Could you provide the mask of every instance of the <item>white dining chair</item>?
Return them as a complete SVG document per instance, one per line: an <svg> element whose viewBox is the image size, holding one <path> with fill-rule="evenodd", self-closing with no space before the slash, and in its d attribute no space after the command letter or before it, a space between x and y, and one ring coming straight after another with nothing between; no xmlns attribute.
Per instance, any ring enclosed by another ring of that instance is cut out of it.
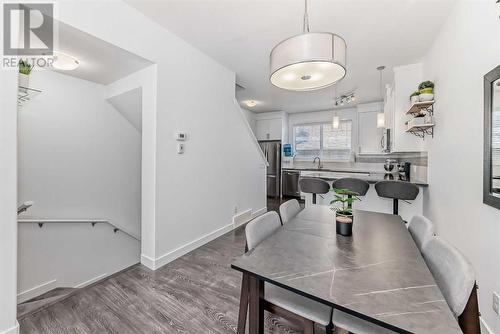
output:
<svg viewBox="0 0 500 334"><path fill-rule="evenodd" d="M279 208L279 210L281 218L283 224L285 224L298 214L301 210L299 202L295 199L292 199L281 204Z"/></svg>
<svg viewBox="0 0 500 334"><path fill-rule="evenodd" d="M430 239L424 246L422 250L422 254L440 289L450 309L458 319L461 328L464 333L479 333L479 315L475 277L475 273L471 264L460 251L441 238L437 236Z"/></svg>
<svg viewBox="0 0 500 334"><path fill-rule="evenodd" d="M425 217L421 215L415 215L412 219L409 224L408 229L415 243L421 252L423 247L435 234L435 229L434 225L430 220Z"/></svg>
<svg viewBox="0 0 500 334"><path fill-rule="evenodd" d="M314 333L314 323L324 326L327 334L332 333L333 327L331 323L332 308L305 297L271 284L265 283L264 288L264 309L269 312L298 323L302 325L304 329L304 333L310 334ZM254 219L254 220L247 224L245 231L248 251L253 250L256 246L278 230L281 225L279 216L276 212L272 211ZM245 332L246 314L248 303L248 284L244 277L242 285L242 290L240 306L240 316L245 318L238 321L238 334Z"/></svg>

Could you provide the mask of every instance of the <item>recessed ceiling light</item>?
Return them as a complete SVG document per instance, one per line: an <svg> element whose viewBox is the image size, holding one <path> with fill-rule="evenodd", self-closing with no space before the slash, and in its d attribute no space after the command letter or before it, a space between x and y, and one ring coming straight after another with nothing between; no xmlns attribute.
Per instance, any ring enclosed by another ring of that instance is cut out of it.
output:
<svg viewBox="0 0 500 334"><path fill-rule="evenodd" d="M253 107L257 105L257 102L253 100L249 100L242 102L247 105L249 107Z"/></svg>
<svg viewBox="0 0 500 334"><path fill-rule="evenodd" d="M55 69L60 70L65 70L67 71L74 70L79 67L79 61L74 57L64 53L55 51L53 57L53 63L52 65Z"/></svg>

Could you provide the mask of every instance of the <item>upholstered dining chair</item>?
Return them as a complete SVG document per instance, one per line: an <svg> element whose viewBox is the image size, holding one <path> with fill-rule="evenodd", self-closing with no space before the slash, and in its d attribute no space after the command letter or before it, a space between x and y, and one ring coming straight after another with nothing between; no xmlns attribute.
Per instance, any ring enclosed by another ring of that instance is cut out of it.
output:
<svg viewBox="0 0 500 334"><path fill-rule="evenodd" d="M380 181L375 184L375 188L377 193L380 197L393 199L393 214L398 215L399 200L415 200L419 193L419 188L415 185L411 183L403 181L391 181L383 180L385 181Z"/></svg>
<svg viewBox="0 0 500 334"><path fill-rule="evenodd" d="M265 283L264 288L264 309L267 311L295 322L303 326L304 333L313 334L315 323L325 326L326 333L332 333L333 327L331 322L332 308L284 289L271 284ZM279 216L276 212L272 211L254 219L254 220L247 224L245 230L248 251L252 250L260 243L279 229L281 225ZM240 304L237 334L245 334L245 328L248 305L248 279L245 274L243 277Z"/></svg>
<svg viewBox="0 0 500 334"><path fill-rule="evenodd" d="M473 269L471 265L467 260L459 251L437 236L430 238L423 246L422 253L427 264L452 313L457 317L459 325L464 334L480 334L479 315L475 277ZM332 320L335 327L339 327L352 333L361 334L379 334L396 333L392 331L348 314L338 310L334 310Z"/></svg>
<svg viewBox="0 0 500 334"><path fill-rule="evenodd" d="M479 312L477 294L477 286L475 280L475 274L472 266L465 256L454 247L440 237L436 236L425 243L422 252L423 256L439 287L448 305L454 314L458 318L458 322L464 334L480 334Z"/></svg>
<svg viewBox="0 0 500 334"><path fill-rule="evenodd" d="M409 224L408 229L415 243L421 252L423 247L435 234L435 229L434 225L430 220L425 217L421 215L415 215L412 219Z"/></svg>
<svg viewBox="0 0 500 334"><path fill-rule="evenodd" d="M301 192L308 193L312 193L312 203L316 205L317 199L317 194L324 194L328 193L330 189L330 185L324 180L317 178L309 177L299 178L299 187Z"/></svg>
<svg viewBox="0 0 500 334"><path fill-rule="evenodd" d="M298 201L296 199L292 199L281 204L279 208L279 211L281 218L282 223L285 224L289 221L301 211L300 205Z"/></svg>

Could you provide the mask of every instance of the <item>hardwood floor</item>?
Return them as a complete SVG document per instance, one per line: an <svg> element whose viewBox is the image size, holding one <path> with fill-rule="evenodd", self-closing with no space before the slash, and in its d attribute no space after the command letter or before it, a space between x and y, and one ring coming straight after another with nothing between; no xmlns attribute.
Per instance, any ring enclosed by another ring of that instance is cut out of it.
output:
<svg viewBox="0 0 500 334"><path fill-rule="evenodd" d="M229 267L233 258L243 253L245 243L244 228L232 231L155 271L152 271L141 265L134 266L97 284L77 292L66 299L38 312L19 320L22 333L87 333L91 334L104 333L236 333L241 274ZM300 333L301 329L293 324L276 316L266 313L266 333ZM318 326L316 333L324 333Z"/></svg>

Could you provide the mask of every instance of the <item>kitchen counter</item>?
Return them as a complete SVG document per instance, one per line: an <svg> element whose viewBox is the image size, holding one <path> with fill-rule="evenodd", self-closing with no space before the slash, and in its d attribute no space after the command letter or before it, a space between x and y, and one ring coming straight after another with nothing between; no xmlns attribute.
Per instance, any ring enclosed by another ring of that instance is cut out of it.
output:
<svg viewBox="0 0 500 334"><path fill-rule="evenodd" d="M334 180L342 178L349 177L358 178L366 181L370 183L375 183L384 180L394 180L407 181L412 183L418 186L422 186L424 187L428 186L428 183L410 176L410 180L405 180L404 177L397 172L388 173L376 172L345 171L330 170L320 169L313 170L301 169L299 174L304 177L314 177L323 179L328 180ZM298 169L289 169L283 170L296 170Z"/></svg>

